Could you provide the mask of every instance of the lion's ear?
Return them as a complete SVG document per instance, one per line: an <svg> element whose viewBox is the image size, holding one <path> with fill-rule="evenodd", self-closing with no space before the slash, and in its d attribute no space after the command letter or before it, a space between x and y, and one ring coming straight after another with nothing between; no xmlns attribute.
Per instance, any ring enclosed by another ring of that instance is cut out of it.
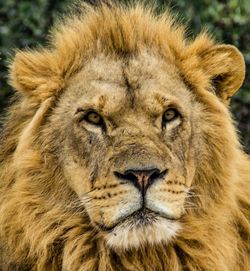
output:
<svg viewBox="0 0 250 271"><path fill-rule="evenodd" d="M216 45L200 54L202 60L201 62L204 70L209 77L213 85L216 94L223 102L227 103L230 99L237 91L241 86L244 80L245 74L245 64L244 59L242 55L236 47L229 45Z"/></svg>
<svg viewBox="0 0 250 271"><path fill-rule="evenodd" d="M58 70L56 66L56 62L53 59L51 52L43 50L45 51L24 51L18 52L15 56L13 61L10 66L10 76L9 80L11 85L18 91L22 92L24 95L31 96L40 102L41 102L50 97L57 91L62 88L62 81L58 74Z"/></svg>

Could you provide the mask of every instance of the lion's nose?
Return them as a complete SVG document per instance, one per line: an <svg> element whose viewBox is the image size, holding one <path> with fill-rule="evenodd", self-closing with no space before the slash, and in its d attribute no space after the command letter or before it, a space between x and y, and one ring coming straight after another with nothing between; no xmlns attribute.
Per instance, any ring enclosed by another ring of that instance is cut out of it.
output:
<svg viewBox="0 0 250 271"><path fill-rule="evenodd" d="M114 173L118 178L129 181L130 182L144 194L145 194L148 187L154 183L157 179L161 178L166 174L167 170L162 171L162 172L158 169L157 168L152 168L154 169L147 169L131 169L127 170L123 173L115 172Z"/></svg>

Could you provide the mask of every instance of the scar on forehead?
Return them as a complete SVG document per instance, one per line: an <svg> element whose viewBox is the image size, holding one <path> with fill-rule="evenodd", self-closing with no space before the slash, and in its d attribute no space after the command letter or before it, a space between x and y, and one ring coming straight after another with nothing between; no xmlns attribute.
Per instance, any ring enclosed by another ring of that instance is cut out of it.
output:
<svg viewBox="0 0 250 271"><path fill-rule="evenodd" d="M158 93L157 92L154 96L158 103L163 107L165 106L165 105L169 100L169 99L163 96Z"/></svg>
<svg viewBox="0 0 250 271"><path fill-rule="evenodd" d="M100 110L104 110L103 109L105 106L107 101L107 97L105 95L101 95L99 98L98 102L98 106Z"/></svg>

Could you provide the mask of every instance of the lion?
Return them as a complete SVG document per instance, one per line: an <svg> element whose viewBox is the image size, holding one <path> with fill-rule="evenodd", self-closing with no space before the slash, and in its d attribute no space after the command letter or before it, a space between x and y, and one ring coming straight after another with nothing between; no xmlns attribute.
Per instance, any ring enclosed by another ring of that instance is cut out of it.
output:
<svg viewBox="0 0 250 271"><path fill-rule="evenodd" d="M37 49L18 51L10 65L9 81L16 93L4 119L4 126L1 136L0 163L0 270L4 270L125 271L129 270L140 271L249 271L250 196L249 192L250 160L243 150L230 112L229 101L243 83L245 72L244 58L234 46L216 43L209 33L203 32L192 40L187 37L185 27L172 18L168 10L157 15L152 7L138 3L126 5L109 2L96 5L84 4L52 29L48 46Z"/></svg>

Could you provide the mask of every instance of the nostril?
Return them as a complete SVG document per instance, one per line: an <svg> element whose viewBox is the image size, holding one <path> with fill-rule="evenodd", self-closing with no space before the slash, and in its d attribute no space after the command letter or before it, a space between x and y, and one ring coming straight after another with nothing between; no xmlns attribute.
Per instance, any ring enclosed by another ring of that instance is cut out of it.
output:
<svg viewBox="0 0 250 271"><path fill-rule="evenodd" d="M151 181L152 180L159 178L160 174L160 171L157 169L155 170L151 173L149 177Z"/></svg>
<svg viewBox="0 0 250 271"><path fill-rule="evenodd" d="M115 170L114 175L120 179L134 181L136 181L137 177L132 173L131 172L127 172L127 171L123 174L116 171Z"/></svg>
<svg viewBox="0 0 250 271"><path fill-rule="evenodd" d="M161 172L159 170L155 171L150 175L150 179L152 180L160 178L162 178L166 175L167 171L167 169Z"/></svg>

